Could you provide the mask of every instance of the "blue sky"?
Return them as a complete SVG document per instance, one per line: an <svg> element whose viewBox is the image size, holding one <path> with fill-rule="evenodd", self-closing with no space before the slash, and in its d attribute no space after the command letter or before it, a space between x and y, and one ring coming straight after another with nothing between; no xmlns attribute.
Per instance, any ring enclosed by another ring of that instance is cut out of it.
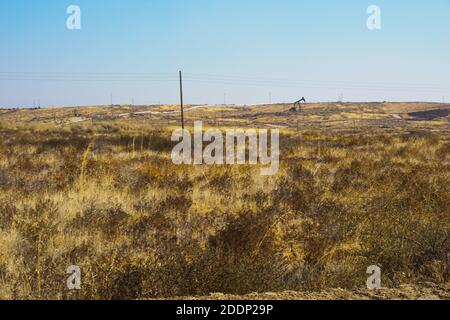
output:
<svg viewBox="0 0 450 320"><path fill-rule="evenodd" d="M312 101L335 101L342 94L345 101L441 101L445 97L450 102L450 0L370 0L335 1L330 0L150 0L0 0L0 107L33 106L33 100L40 100L42 106L109 104L111 92L115 103L131 103L132 99L137 104L174 103L178 102L177 72L181 69L186 74L185 93L187 103L223 103L225 93L227 103L268 103L271 96L272 102L289 102L303 96ZM373 3L381 8L382 30L371 31L366 27L367 7ZM81 8L82 30L66 29L67 7L73 3ZM60 75L65 81L47 80L42 73ZM156 81L137 81L144 72L146 78ZM122 74L130 74L125 82Z"/></svg>

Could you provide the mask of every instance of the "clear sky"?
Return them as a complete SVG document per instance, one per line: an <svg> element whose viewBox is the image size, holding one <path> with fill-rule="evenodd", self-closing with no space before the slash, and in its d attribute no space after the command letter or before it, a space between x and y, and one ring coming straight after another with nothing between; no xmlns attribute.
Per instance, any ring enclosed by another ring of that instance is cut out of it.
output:
<svg viewBox="0 0 450 320"><path fill-rule="evenodd" d="M177 103L178 99L177 72L182 69L185 74L185 98L188 103L246 103L289 102L304 96L310 101L336 101L341 94L345 101L435 101L450 100L450 0L303 0L36 0L0 0L0 107L33 106L33 100L40 100L42 106L109 104L111 92L115 103L130 103L134 99L135 104ZM81 30L68 30L66 9L71 3L81 7ZM368 6L373 4L381 8L381 30L369 30L366 25Z"/></svg>

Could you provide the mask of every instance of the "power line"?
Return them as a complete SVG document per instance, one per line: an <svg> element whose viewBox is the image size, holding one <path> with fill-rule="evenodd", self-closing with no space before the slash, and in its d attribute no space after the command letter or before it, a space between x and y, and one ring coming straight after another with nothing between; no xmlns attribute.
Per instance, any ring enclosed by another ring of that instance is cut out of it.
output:
<svg viewBox="0 0 450 320"><path fill-rule="evenodd" d="M438 87L430 84L384 83L373 83L337 81L277 79L270 79L251 77L223 75L214 75L186 73L184 79L185 82L194 83L204 83L210 85L219 85L256 86L292 88L342 89L359 90L382 91L425 92L439 92L448 91L448 88ZM178 77L171 73L108 73L92 72L88 73L52 72L6 72L2 71L0 74L0 81L24 81L89 82L172 82L178 81Z"/></svg>
<svg viewBox="0 0 450 320"><path fill-rule="evenodd" d="M391 91L414 92L435 92L440 93L449 89L421 89L405 88L385 87L363 86L346 86L338 85L334 86L330 85L318 85L304 84L300 85L286 84L270 84L250 83L246 83L218 81L202 80L197 80L187 79L186 82L201 83L211 85L223 84L229 85L242 86L269 87L292 88L301 88L324 89L342 89L357 90L380 91Z"/></svg>
<svg viewBox="0 0 450 320"><path fill-rule="evenodd" d="M85 79L81 79L63 78L59 79L51 78L4 78L0 77L0 81L31 81L54 82L125 82L123 83L130 82L134 82L132 83L140 82L144 83L149 82L177 82L177 79L166 80L162 79L157 80L141 79Z"/></svg>
<svg viewBox="0 0 450 320"><path fill-rule="evenodd" d="M116 81L129 80L137 81L144 80L153 80L157 81L168 80L178 80L178 77L172 73L108 73L92 72L88 73L52 72L0 72L0 80L21 80L62 79L79 80L83 81L88 80L112 80ZM242 76L201 74L189 73L185 73L183 78L193 81L217 81L248 82L253 84L258 83L265 83L269 84L273 83L277 83L285 85L290 84L295 85L299 84L330 85L365 86L377 86L375 87L385 86L390 87L399 86L403 88L409 87L416 88L432 87L436 89L443 89L447 90L447 88L441 88L434 84L419 84L376 82L370 83L342 81L318 80L281 79L279 78L269 79L261 77L246 77Z"/></svg>
<svg viewBox="0 0 450 320"><path fill-rule="evenodd" d="M164 75L173 76L173 73L135 73L115 72L117 73L111 72L27 72L7 71L0 71L0 74L32 74L53 75L138 75L159 76Z"/></svg>
<svg viewBox="0 0 450 320"><path fill-rule="evenodd" d="M323 84L327 83L332 84L337 84L358 85L365 82L344 81L340 80L320 80L306 79L298 80L300 79L277 78L272 78L270 79L262 77L249 77L245 76L225 75L199 74L191 73L187 73L185 74L193 78L202 77L200 78L211 80L223 80L246 81L271 82L296 83L314 83ZM430 86L435 87L439 85L438 83L433 84L431 83L427 84L415 83L407 83L381 82L372 82L366 83L371 85L404 86L421 87Z"/></svg>

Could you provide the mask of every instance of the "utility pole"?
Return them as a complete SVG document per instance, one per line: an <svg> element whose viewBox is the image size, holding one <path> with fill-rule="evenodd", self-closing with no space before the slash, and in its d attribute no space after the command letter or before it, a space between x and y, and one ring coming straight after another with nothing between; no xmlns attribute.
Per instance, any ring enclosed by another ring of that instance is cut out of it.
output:
<svg viewBox="0 0 450 320"><path fill-rule="evenodd" d="M179 71L180 90L180 96L181 114L181 122L182 128L184 131L184 119L183 96L183 92L182 77L182 73L183 72Z"/></svg>
<svg viewBox="0 0 450 320"><path fill-rule="evenodd" d="M224 93L224 105L228 104L226 102L227 95L228 94Z"/></svg>
<svg viewBox="0 0 450 320"><path fill-rule="evenodd" d="M269 104L272 104L272 94L273 93L269 92Z"/></svg>

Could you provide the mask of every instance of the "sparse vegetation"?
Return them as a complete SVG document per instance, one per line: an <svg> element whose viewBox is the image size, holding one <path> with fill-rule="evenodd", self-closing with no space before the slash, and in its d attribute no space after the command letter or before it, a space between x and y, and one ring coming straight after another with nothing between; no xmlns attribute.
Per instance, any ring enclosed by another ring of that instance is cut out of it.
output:
<svg viewBox="0 0 450 320"><path fill-rule="evenodd" d="M63 126L49 122L0 122L0 299L50 298L55 299L126 299L205 295L215 292L231 294L291 290L300 291L341 287L349 289L365 286L367 266L377 264L383 269L383 286L390 287L405 283L431 282L441 284L449 282L450 214L450 135L445 131L422 130L419 135L406 128L368 131L354 130L351 121L346 132L316 127L298 132L293 129L283 129L280 173L271 177L261 177L255 166L174 166L169 158L172 145L169 129L148 126L143 122L104 121ZM82 290L74 294L65 287L66 267L77 264L82 270Z"/></svg>

